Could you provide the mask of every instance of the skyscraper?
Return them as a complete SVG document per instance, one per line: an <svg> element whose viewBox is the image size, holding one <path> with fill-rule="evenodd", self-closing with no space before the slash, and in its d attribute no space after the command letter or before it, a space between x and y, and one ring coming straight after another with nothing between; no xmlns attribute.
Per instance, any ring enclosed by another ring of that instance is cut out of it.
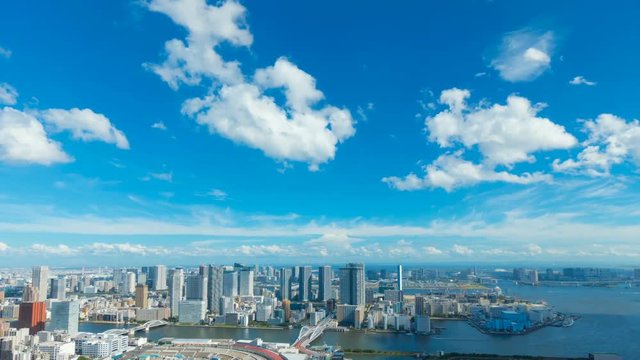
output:
<svg viewBox="0 0 640 360"><path fill-rule="evenodd" d="M33 302L38 301L38 289L33 287L32 285L28 285L24 287L22 301L25 302Z"/></svg>
<svg viewBox="0 0 640 360"><path fill-rule="evenodd" d="M64 277L60 277L52 279L51 292L51 298L54 299L61 300L65 300L66 294L66 278Z"/></svg>
<svg viewBox="0 0 640 360"><path fill-rule="evenodd" d="M213 265L209 265L208 270L208 285L207 287L208 291L207 302L208 302L207 307L210 311L220 315L220 299L223 295L223 279L224 269L221 267Z"/></svg>
<svg viewBox="0 0 640 360"><path fill-rule="evenodd" d="M324 301L329 300L332 296L332 269L330 265L319 266L319 277L318 275L319 282L318 301Z"/></svg>
<svg viewBox="0 0 640 360"><path fill-rule="evenodd" d="M49 275L48 267L44 266L37 266L32 268L32 285L37 291L38 301L44 301L47 299L48 285L48 273Z"/></svg>
<svg viewBox="0 0 640 360"><path fill-rule="evenodd" d="M397 290L402 291L403 289L403 270L402 265L398 265L397 272Z"/></svg>
<svg viewBox="0 0 640 360"><path fill-rule="evenodd" d="M136 307L146 309L144 308L148 308L148 288L146 284L138 284L137 286L136 284L135 295L135 303Z"/></svg>
<svg viewBox="0 0 640 360"><path fill-rule="evenodd" d="M124 283L124 292L128 294L134 293L135 292L135 288L137 284L136 275L134 272L128 271L125 276Z"/></svg>
<svg viewBox="0 0 640 360"><path fill-rule="evenodd" d="M364 268L364 264L360 263L350 263L340 269L340 300L343 304L356 305L365 305L365 289Z"/></svg>
<svg viewBox="0 0 640 360"><path fill-rule="evenodd" d="M172 270L170 278L170 284L169 291L170 301L171 317L178 317L179 311L179 304L183 297L184 276L184 272L182 268L177 268Z"/></svg>
<svg viewBox="0 0 640 360"><path fill-rule="evenodd" d="M280 268L280 300L282 301L291 299L291 290L292 270L289 268Z"/></svg>
<svg viewBox="0 0 640 360"><path fill-rule="evenodd" d="M64 330L70 335L74 335L78 333L78 328L80 305L79 301L61 301L52 303L51 320L49 326L49 330Z"/></svg>
<svg viewBox="0 0 640 360"><path fill-rule="evenodd" d="M223 296L228 297L234 297L238 295L238 279L236 271L225 271L223 275Z"/></svg>
<svg viewBox="0 0 640 360"><path fill-rule="evenodd" d="M36 333L45 329L46 313L46 306L45 302L24 302L20 304L19 311L19 319L18 324L19 328L29 328L29 335L35 335Z"/></svg>
<svg viewBox="0 0 640 360"><path fill-rule="evenodd" d="M157 265L149 268L149 277L152 289L157 291L160 290L167 290L167 271L165 265Z"/></svg>
<svg viewBox="0 0 640 360"><path fill-rule="evenodd" d="M199 274L190 274L186 277L185 282L185 296L186 300L201 300L207 303L207 279L206 275Z"/></svg>
<svg viewBox="0 0 640 360"><path fill-rule="evenodd" d="M300 267L298 297L299 301L308 301L312 298L311 291L311 276L312 270L311 266Z"/></svg>
<svg viewBox="0 0 640 360"><path fill-rule="evenodd" d="M243 296L253 296L254 274L253 270L245 269L241 269L238 274L238 295Z"/></svg>

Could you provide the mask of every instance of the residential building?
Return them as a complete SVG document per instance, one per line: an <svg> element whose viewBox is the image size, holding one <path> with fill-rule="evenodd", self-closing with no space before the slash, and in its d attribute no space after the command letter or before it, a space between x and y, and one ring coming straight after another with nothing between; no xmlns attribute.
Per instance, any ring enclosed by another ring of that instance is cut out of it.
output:
<svg viewBox="0 0 640 360"><path fill-rule="evenodd" d="M332 281L333 275L331 265L319 266L318 283L319 283L318 292L318 301L326 301L332 298Z"/></svg>
<svg viewBox="0 0 640 360"><path fill-rule="evenodd" d="M365 293L364 264L360 263L350 263L340 269L340 300L343 304L354 305L365 305Z"/></svg>

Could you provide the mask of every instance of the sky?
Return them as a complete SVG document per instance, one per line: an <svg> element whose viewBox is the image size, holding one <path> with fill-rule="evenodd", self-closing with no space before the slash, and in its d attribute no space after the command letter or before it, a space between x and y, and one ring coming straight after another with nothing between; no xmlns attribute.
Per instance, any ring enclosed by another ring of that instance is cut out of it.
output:
<svg viewBox="0 0 640 360"><path fill-rule="evenodd" d="M358 1L229 0L208 3L203 0L27 1L7 2L0 13L0 264L10 266L41 264L60 266L226 263L341 263L345 262L426 264L459 263L590 263L632 266L640 264L640 121L640 68L640 27L635 16L640 9L636 2L556 1Z"/></svg>

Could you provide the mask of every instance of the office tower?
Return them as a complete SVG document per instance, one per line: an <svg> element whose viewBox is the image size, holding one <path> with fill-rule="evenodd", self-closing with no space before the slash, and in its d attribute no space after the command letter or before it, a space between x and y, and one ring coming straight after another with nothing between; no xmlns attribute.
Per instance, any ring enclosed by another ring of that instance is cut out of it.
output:
<svg viewBox="0 0 640 360"><path fill-rule="evenodd" d="M238 295L243 296L253 296L254 274L253 270L245 269L241 269L238 274Z"/></svg>
<svg viewBox="0 0 640 360"><path fill-rule="evenodd" d="M45 302L24 302L20 304L19 311L19 315L18 328L29 328L29 335L35 335L36 333L45 329L46 313L46 306Z"/></svg>
<svg viewBox="0 0 640 360"><path fill-rule="evenodd" d="M209 265L208 270L208 284L207 288L208 292L207 300L208 302L207 306L210 311L220 315L220 299L223 295L223 279L224 269L213 265Z"/></svg>
<svg viewBox="0 0 640 360"><path fill-rule="evenodd" d="M148 289L147 285L137 284L135 290L135 306L139 308L148 308Z"/></svg>
<svg viewBox="0 0 640 360"><path fill-rule="evenodd" d="M236 271L225 271L223 275L223 296L230 297L234 297L238 295L238 280Z"/></svg>
<svg viewBox="0 0 640 360"><path fill-rule="evenodd" d="M37 291L38 301L44 301L47 299L48 283L48 267L44 266L37 266L32 268L32 285Z"/></svg>
<svg viewBox="0 0 640 360"><path fill-rule="evenodd" d="M78 333L78 327L80 307L79 301L62 301L58 302L53 302L51 312L51 321L49 325L49 330L63 330L72 336Z"/></svg>
<svg viewBox="0 0 640 360"><path fill-rule="evenodd" d="M397 289L398 291L402 291L403 289L403 270L402 265L398 265L397 272Z"/></svg>
<svg viewBox="0 0 640 360"><path fill-rule="evenodd" d="M148 279L149 279L151 285L151 289L156 291L167 290L167 270L165 265L157 265L149 268L149 275Z"/></svg>
<svg viewBox="0 0 640 360"><path fill-rule="evenodd" d="M183 323L200 323L205 318L206 312L205 306L206 302L201 300L184 300L179 303L179 321Z"/></svg>
<svg viewBox="0 0 640 360"><path fill-rule="evenodd" d="M125 293L124 284L124 269L118 268L113 270L113 283L114 287L118 293Z"/></svg>
<svg viewBox="0 0 640 360"><path fill-rule="evenodd" d="M135 292L135 288L137 284L136 274L134 272L128 271L125 276L124 287L125 293L130 294Z"/></svg>
<svg viewBox="0 0 640 360"><path fill-rule="evenodd" d="M186 300L203 300L206 305L207 299L207 277L199 273L197 274L190 274L186 276L185 283L185 296Z"/></svg>
<svg viewBox="0 0 640 360"><path fill-rule="evenodd" d="M51 290L51 298L54 299L61 300L65 300L66 292L66 278L64 277L60 277L52 279Z"/></svg>
<svg viewBox="0 0 640 360"><path fill-rule="evenodd" d="M386 269L381 269L380 272L380 279L384 279L383 280L387 279L388 276L387 271Z"/></svg>
<svg viewBox="0 0 640 360"><path fill-rule="evenodd" d="M329 300L332 296L332 269L330 265L327 265L319 267L319 277L318 275L319 282L318 301L324 301Z"/></svg>
<svg viewBox="0 0 640 360"><path fill-rule="evenodd" d="M292 270L289 268L280 268L280 300L282 301L291 299L291 290Z"/></svg>
<svg viewBox="0 0 640 360"><path fill-rule="evenodd" d="M147 284L147 281L148 275L145 273L140 272L137 277L137 281L136 285L139 284Z"/></svg>
<svg viewBox="0 0 640 360"><path fill-rule="evenodd" d="M299 277L300 273L300 266L293 266L292 269L292 277L296 282Z"/></svg>
<svg viewBox="0 0 640 360"><path fill-rule="evenodd" d="M340 300L342 304L357 305L365 305L365 289L364 268L364 264L360 263L350 263L340 269Z"/></svg>
<svg viewBox="0 0 640 360"><path fill-rule="evenodd" d="M38 297L38 292L37 288L36 288L31 285L26 285L23 291L23 295L22 300L24 302L33 302L38 301L39 295Z"/></svg>
<svg viewBox="0 0 640 360"><path fill-rule="evenodd" d="M301 301L309 301L311 298L311 276L312 268L309 266L300 267L298 281L299 285L298 292L298 299Z"/></svg>
<svg viewBox="0 0 640 360"><path fill-rule="evenodd" d="M184 273L183 268L176 268L171 271L170 278L169 294L170 298L171 317L178 317L179 311L179 304L183 299Z"/></svg>

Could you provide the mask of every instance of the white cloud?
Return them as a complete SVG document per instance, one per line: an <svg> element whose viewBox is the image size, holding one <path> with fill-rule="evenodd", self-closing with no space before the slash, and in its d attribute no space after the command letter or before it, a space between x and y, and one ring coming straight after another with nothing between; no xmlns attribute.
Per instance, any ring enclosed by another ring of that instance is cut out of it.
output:
<svg viewBox="0 0 640 360"><path fill-rule="evenodd" d="M228 195L227 193L220 189L212 189L208 194L212 196L217 200L219 201L223 201L227 199Z"/></svg>
<svg viewBox="0 0 640 360"><path fill-rule="evenodd" d="M0 242L0 252L4 252L8 250L9 248L9 247L6 243L2 242Z"/></svg>
<svg viewBox="0 0 640 360"><path fill-rule="evenodd" d="M74 139L79 139L86 142L91 141L102 141L110 144L114 144L121 149L129 149L129 143L123 132L114 127L110 120L102 114L96 113L89 109L82 109L74 108L69 110L61 109L50 109L42 111L40 114L44 122L52 127L52 131L70 131Z"/></svg>
<svg viewBox="0 0 640 360"><path fill-rule="evenodd" d="M30 252L40 254L62 256L67 256L74 255L78 254L78 250L63 244L55 245L57 246L52 246L41 244L33 244L30 248Z"/></svg>
<svg viewBox="0 0 640 360"><path fill-rule="evenodd" d="M550 67L551 61L551 55L554 45L554 34L551 32L539 32L526 29L506 34L503 38L501 46L498 55L491 62L491 67L498 71L500 75L503 79L511 82L528 81L535 79L543 73Z"/></svg>
<svg viewBox="0 0 640 360"><path fill-rule="evenodd" d="M17 91L14 87L9 84L5 83L0 83L0 104L7 105L15 105L17 102L18 95L19 95Z"/></svg>
<svg viewBox="0 0 640 360"><path fill-rule="evenodd" d="M559 172L578 173L594 176L609 176L612 166L629 161L640 167L640 122L636 120L628 121L611 114L601 114L594 120L584 122L584 129L588 135L588 139L582 143L583 149L577 156L577 160L571 159L563 161L556 159L553 164L554 170Z"/></svg>
<svg viewBox="0 0 640 360"><path fill-rule="evenodd" d="M471 108L465 101L471 95L468 90L453 88L442 91L439 102L449 108L425 119L425 123L429 141L437 143L442 148L459 148L452 154L448 153L441 155L430 164L423 167L424 178L412 173L404 177L384 177L383 181L400 190L414 190L432 187L441 187L448 191L460 186L467 186L486 181L526 184L550 180L550 176L540 172L515 174L507 171L497 171L496 167L503 166L510 170L516 163L536 161L533 153L540 151L571 148L578 143L576 139L561 126L546 118L539 117L538 112L543 108L542 104L532 105L528 99L514 95L508 96L506 105L490 104ZM479 164L463 159L464 149L471 150L477 148L483 158Z"/></svg>
<svg viewBox="0 0 640 360"><path fill-rule="evenodd" d="M283 162L294 160L308 163L310 170L317 170L320 165L334 159L337 145L355 134L354 121L349 110L329 105L317 105L325 96L317 89L315 79L285 58L279 58L273 66L257 70L250 82L246 80L237 61L225 61L214 49L224 41L236 46L250 46L253 39L244 21L246 9L236 1L228 0L217 5L207 5L204 0L154 0L149 3L149 9L167 14L174 22L188 29L187 46L183 41L175 39L166 43L167 59L162 65L147 65L173 88L177 88L179 84L194 85L200 84L204 78L212 81L207 97L187 99L183 105L183 113L193 117L200 124L208 127L209 131L243 145L260 150L267 156ZM281 105L271 94L274 90L283 93L286 103Z"/></svg>
<svg viewBox="0 0 640 360"><path fill-rule="evenodd" d="M253 38L244 22L246 9L238 2L231 0L222 2L219 6L208 5L205 0L154 0L147 3L149 9L169 16L175 23L184 27L188 30L187 42L177 39L173 39L166 42L164 47L168 57L162 65L146 65L173 88L177 89L181 83L188 85L196 85L201 83L203 77L218 79L224 83L238 83L243 81L243 76L238 61L226 61L214 50L220 43L227 42L236 46L251 46Z"/></svg>
<svg viewBox="0 0 640 360"><path fill-rule="evenodd" d="M427 246L423 248L424 252L425 252L429 255L439 255L443 254L443 251L433 246Z"/></svg>
<svg viewBox="0 0 640 360"><path fill-rule="evenodd" d="M9 58L12 56L12 52L11 50L0 46L0 57Z"/></svg>
<svg viewBox="0 0 640 360"><path fill-rule="evenodd" d="M466 246L455 244L454 244L452 248L452 252L455 254L463 256L468 256L473 254L474 252L475 251Z"/></svg>
<svg viewBox="0 0 640 360"><path fill-rule="evenodd" d="M168 129L164 123L165 122L160 121L153 124L150 126L154 129L163 130L163 131Z"/></svg>
<svg viewBox="0 0 640 360"><path fill-rule="evenodd" d="M315 87L315 79L282 57L274 66L256 71L256 81L258 85L245 83L231 86L223 86L217 96L188 100L183 107L183 112L196 118L197 122L208 127L210 132L219 134L234 141L263 151L267 156L280 160L293 160L309 163L310 170L316 170L319 165L334 158L337 145L355 134L354 122L349 111L331 106L326 106L316 110L310 107L324 96ZM276 104L275 99L263 94L263 90L281 86L284 90L287 106L283 108Z"/></svg>
<svg viewBox="0 0 640 360"><path fill-rule="evenodd" d="M120 254L141 255L166 255L170 253L168 249L158 246L146 246L141 244L121 243L108 243L97 242L81 247L81 252L88 252L95 255L99 255L112 254L116 255Z"/></svg>
<svg viewBox="0 0 640 360"><path fill-rule="evenodd" d="M457 188L461 187L474 185L481 182L502 182L520 184L528 184L538 182L542 182L551 180L551 176L539 172L531 173L525 173L518 175L503 171L495 171L483 164L475 164L461 158L459 153L454 154L447 154L439 156L434 162L424 167L424 178L412 173L404 177L386 177L382 180L397 190L406 191L418 190L426 188L442 188L450 192Z"/></svg>
<svg viewBox="0 0 640 360"><path fill-rule="evenodd" d="M597 85L597 83L593 81L588 80L583 76L576 76L571 80L570 79L569 84L574 85L582 85L593 86Z"/></svg>
<svg viewBox="0 0 640 360"><path fill-rule="evenodd" d="M32 115L9 107L0 109L0 161L14 163L26 163L46 165L71 162L73 159L62 150L61 144L53 140L49 139L42 124Z"/></svg>

